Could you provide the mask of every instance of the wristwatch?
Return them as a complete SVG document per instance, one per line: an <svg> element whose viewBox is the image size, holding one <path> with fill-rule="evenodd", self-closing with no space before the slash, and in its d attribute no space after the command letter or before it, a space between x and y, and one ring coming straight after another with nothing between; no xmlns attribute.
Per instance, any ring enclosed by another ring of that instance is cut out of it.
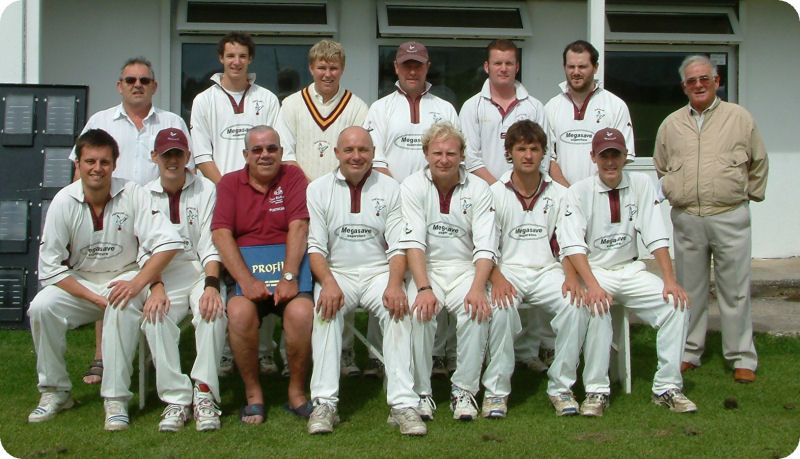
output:
<svg viewBox="0 0 800 459"><path fill-rule="evenodd" d="M296 280L296 275L290 272L285 272L282 276L283 279L290 282Z"/></svg>

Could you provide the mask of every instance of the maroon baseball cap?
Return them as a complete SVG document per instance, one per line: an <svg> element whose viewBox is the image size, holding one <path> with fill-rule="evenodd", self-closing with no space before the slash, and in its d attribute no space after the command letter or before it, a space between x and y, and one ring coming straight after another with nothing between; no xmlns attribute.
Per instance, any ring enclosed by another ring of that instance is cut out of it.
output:
<svg viewBox="0 0 800 459"><path fill-rule="evenodd" d="M174 128L167 128L160 131L156 136L154 150L157 154L161 155L172 149L178 149L189 153L188 139L182 130Z"/></svg>
<svg viewBox="0 0 800 459"><path fill-rule="evenodd" d="M412 41L410 42L405 42L399 46L396 55L396 63L401 64L410 60L414 60L423 63L428 62L429 58L427 49L422 43Z"/></svg>
<svg viewBox="0 0 800 459"><path fill-rule="evenodd" d="M615 149L624 154L627 154L627 150L624 137L619 130L612 128L605 128L596 132L592 141L592 151L595 155L609 149Z"/></svg>

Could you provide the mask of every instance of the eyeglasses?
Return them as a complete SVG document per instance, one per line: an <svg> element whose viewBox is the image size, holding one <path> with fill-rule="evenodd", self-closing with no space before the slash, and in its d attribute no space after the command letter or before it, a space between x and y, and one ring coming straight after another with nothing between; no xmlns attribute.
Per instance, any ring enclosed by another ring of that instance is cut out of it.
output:
<svg viewBox="0 0 800 459"><path fill-rule="evenodd" d="M709 84L713 79L711 76L707 75L702 75L704 76L688 78L683 83L687 86L692 86L699 82L704 86Z"/></svg>
<svg viewBox="0 0 800 459"><path fill-rule="evenodd" d="M271 154L279 152L280 147L274 144L270 144L265 147L260 145L254 146L247 150L256 155L261 155L265 150Z"/></svg>
<svg viewBox="0 0 800 459"><path fill-rule="evenodd" d="M153 83L154 79L149 77L139 77L139 78L131 76L130 76L120 79L126 83L126 84L130 85L134 85L137 81L138 80L144 86L149 85L152 81Z"/></svg>

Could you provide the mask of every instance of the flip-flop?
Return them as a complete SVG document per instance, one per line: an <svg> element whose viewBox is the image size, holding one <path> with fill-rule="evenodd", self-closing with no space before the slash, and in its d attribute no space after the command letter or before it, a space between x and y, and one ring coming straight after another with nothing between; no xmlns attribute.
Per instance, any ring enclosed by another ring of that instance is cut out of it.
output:
<svg viewBox="0 0 800 459"><path fill-rule="evenodd" d="M86 372L83 377L83 382L86 384L97 384L101 383L103 374L103 363L102 359L95 359L90 363L89 368ZM91 376L99 377L97 381L88 382L84 379Z"/></svg>
<svg viewBox="0 0 800 459"><path fill-rule="evenodd" d="M284 405L283 408L286 411L300 417L307 419L309 418L311 413L313 410L313 405L310 400L306 402L306 403L295 408L291 408L289 404Z"/></svg>
<svg viewBox="0 0 800 459"><path fill-rule="evenodd" d="M242 417L257 416L261 416L263 420L259 423L254 424L259 424L264 423L266 419L264 405L262 404L255 404L247 405L245 404L240 408L239 413L239 418L240 422L246 424L251 424L244 421Z"/></svg>

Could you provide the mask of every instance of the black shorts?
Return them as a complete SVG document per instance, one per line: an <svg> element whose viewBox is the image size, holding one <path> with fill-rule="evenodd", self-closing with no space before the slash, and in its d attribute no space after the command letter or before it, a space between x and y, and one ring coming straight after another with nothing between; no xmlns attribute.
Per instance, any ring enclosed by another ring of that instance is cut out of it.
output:
<svg viewBox="0 0 800 459"><path fill-rule="evenodd" d="M259 319L259 328L264 317L269 314L274 314L282 318L286 307L289 302L297 298L306 298L313 302L313 297L311 292L299 292L295 297L285 302L275 305L273 297L271 296L266 300L255 302Z"/></svg>

